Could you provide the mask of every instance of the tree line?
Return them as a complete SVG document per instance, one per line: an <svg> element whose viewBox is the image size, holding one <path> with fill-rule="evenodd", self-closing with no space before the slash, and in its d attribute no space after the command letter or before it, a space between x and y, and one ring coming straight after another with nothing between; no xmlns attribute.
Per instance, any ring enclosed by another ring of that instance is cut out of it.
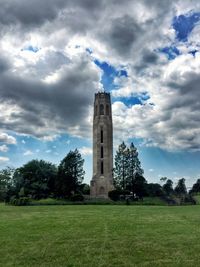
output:
<svg viewBox="0 0 200 267"><path fill-rule="evenodd" d="M132 142L128 148L123 141L119 146L115 156L114 165L114 180L115 190L109 192L110 199L117 200L126 196L130 196L134 200L141 199L146 196L153 197L159 197L163 198L168 202L173 204L176 200L176 198L179 198L180 202L193 202L192 194L200 192L200 179L193 185L191 190L188 193L187 191L184 178L178 179L176 186L173 186L173 181L166 177L162 177L159 181L163 184L157 183L148 183L144 176L144 172L141 167L141 163L138 156L138 152L136 148Z"/></svg>
<svg viewBox="0 0 200 267"><path fill-rule="evenodd" d="M90 190L89 186L83 182L85 172L83 168L84 161L79 151L76 148L74 151L70 151L63 159L58 166L49 162L42 160L32 160L17 169L13 169L8 167L0 171L0 201L9 202L12 198L17 199L25 197L35 199L37 200L50 197L55 198L75 200L82 200L84 199L83 195L88 195ZM192 194L200 192L200 180L199 178L188 193L187 191L184 178L179 179L177 184L173 187L173 181L163 176L159 181L163 184L157 183L148 183L144 176L144 172L141 166L137 149L132 142L128 148L124 142L122 142L117 149L114 160L114 166L113 173L115 190L109 191L109 197L113 200L119 200L128 196L133 200L141 199L146 196L153 197L160 197L164 198L169 202L178 197L185 201L189 200Z"/></svg>
<svg viewBox="0 0 200 267"><path fill-rule="evenodd" d="M42 160L32 160L27 163L21 167L16 169L8 168L4 169L0 171L0 200L8 202L13 198L28 197L34 199L40 199L49 197L60 198L65 198L69 199L77 196L81 199L81 194L89 193L89 189L87 185L82 183L85 173L83 169L83 165L84 161L81 155L77 149L73 150L75 151L70 151L57 167L56 165L46 161Z"/></svg>

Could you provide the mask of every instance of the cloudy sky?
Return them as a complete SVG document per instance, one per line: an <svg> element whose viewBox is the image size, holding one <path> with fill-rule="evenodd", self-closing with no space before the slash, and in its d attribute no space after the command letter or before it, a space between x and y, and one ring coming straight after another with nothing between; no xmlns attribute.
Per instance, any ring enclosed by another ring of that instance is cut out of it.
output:
<svg viewBox="0 0 200 267"><path fill-rule="evenodd" d="M7 166L17 167L34 158L44 159L58 164L70 149L78 148L85 159L86 183L90 181L92 174L92 127L92 110L94 93L100 90L105 90L111 93L112 99L115 150L122 140L130 144L132 140L137 147L145 176L149 182L158 182L161 176L167 176L176 182L178 178L185 177L189 187L200 175L200 18L200 2L196 0L175 1L147 0L72 0L0 0L0 168Z"/></svg>

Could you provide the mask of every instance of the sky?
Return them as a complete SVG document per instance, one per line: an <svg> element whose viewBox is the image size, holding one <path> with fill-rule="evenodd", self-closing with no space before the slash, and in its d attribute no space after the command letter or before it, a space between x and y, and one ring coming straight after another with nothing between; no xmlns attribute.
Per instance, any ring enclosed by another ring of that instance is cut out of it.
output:
<svg viewBox="0 0 200 267"><path fill-rule="evenodd" d="M0 165L0 169L10 166L17 168L33 159L42 159L58 164L70 150L78 148L85 160L84 166L86 173L84 182L89 183L92 176L92 123L94 94L99 91L111 92L114 133L114 154L119 144L124 140L128 146L132 141L137 147L145 178L150 182L159 182L161 177L165 176L173 180L175 185L178 179L184 177L189 188L200 176L200 34L200 2L196 0L172 1L150 0L73 0L0 0Z"/></svg>

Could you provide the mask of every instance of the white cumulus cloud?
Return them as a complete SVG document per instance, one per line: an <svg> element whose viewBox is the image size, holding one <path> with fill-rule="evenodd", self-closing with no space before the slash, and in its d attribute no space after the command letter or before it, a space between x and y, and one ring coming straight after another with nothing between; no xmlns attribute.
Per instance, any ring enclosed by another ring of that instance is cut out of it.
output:
<svg viewBox="0 0 200 267"><path fill-rule="evenodd" d="M28 150L24 152L23 155L26 156L30 156L34 154L31 150Z"/></svg>
<svg viewBox="0 0 200 267"><path fill-rule="evenodd" d="M9 148L8 147L7 145L1 145L0 148L0 152L7 152Z"/></svg>
<svg viewBox="0 0 200 267"><path fill-rule="evenodd" d="M10 161L9 160L9 158L7 157L1 157L0 155L0 164L3 163Z"/></svg>
<svg viewBox="0 0 200 267"><path fill-rule="evenodd" d="M0 142L8 144L16 144L17 143L16 139L12 136L7 134L8 133L0 133Z"/></svg>
<svg viewBox="0 0 200 267"><path fill-rule="evenodd" d="M92 153L92 148L90 147L86 147L84 146L80 148L79 151L83 156L91 155Z"/></svg>

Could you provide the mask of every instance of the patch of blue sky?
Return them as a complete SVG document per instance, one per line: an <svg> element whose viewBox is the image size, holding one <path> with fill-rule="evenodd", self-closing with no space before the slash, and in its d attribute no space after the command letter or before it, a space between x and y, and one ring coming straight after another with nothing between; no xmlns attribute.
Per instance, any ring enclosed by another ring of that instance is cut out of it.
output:
<svg viewBox="0 0 200 267"><path fill-rule="evenodd" d="M66 134L62 134L55 139L51 141L46 141L29 136L19 135L12 133L12 134L17 140L17 145L9 145L9 149L8 152L4 153L3 156L7 157L11 160L2 164L1 164L0 168L4 168L7 166L17 168L22 166L33 159L43 160L54 163L54 164L58 165L61 161L67 154L71 150L79 149L83 147L92 147L91 140L80 138L74 137L70 137L72 136ZM89 182L92 176L92 170L91 165L92 159L92 155L82 155L85 161L84 165L84 169L86 172L84 182L90 183ZM92 131L91 134L92 137Z"/></svg>
<svg viewBox="0 0 200 267"><path fill-rule="evenodd" d="M191 12L177 16L173 18L172 26L174 29L176 33L176 36L177 40L184 42L186 42L188 41L188 37L189 35L200 20L200 12L192 12L191 10Z"/></svg>
<svg viewBox="0 0 200 267"><path fill-rule="evenodd" d="M124 97L118 97L114 98L115 101L119 101L123 102L126 106L141 105L143 105L149 98L150 100L150 95L149 97L148 93L144 92L143 94L135 95L136 96Z"/></svg>
<svg viewBox="0 0 200 267"><path fill-rule="evenodd" d="M117 77L125 76L126 77L128 76L127 71L122 69L118 70L113 66L109 64L106 62L102 62L96 59L95 58L94 62L103 72L102 78L101 79L101 83L102 83L104 88L106 91L110 91L119 87L115 84L114 83L114 79Z"/></svg>
<svg viewBox="0 0 200 267"><path fill-rule="evenodd" d="M157 50L162 53L163 53L167 56L168 60L172 60L174 59L181 54L177 47L175 46L166 46L168 47L160 48Z"/></svg>
<svg viewBox="0 0 200 267"><path fill-rule="evenodd" d="M24 136L14 135L17 140L17 145L9 145L9 150L6 155L10 158L10 163L15 162L15 167L21 166L30 160L34 158L42 159L53 162L53 163L58 164L66 155L70 150L79 149L84 146L91 146L90 142L85 139L68 136L70 135L63 134L58 137L52 141L46 141L29 136ZM32 152L27 155L23 153L28 151Z"/></svg>
<svg viewBox="0 0 200 267"><path fill-rule="evenodd" d="M195 56L198 51L199 50L195 49L190 51L189 50L189 54L192 54L194 58Z"/></svg>
<svg viewBox="0 0 200 267"><path fill-rule="evenodd" d="M140 98L138 97L127 97L129 98L125 97L117 97L116 96L115 101L119 101L124 103L126 106L141 105L142 105L142 102Z"/></svg>
<svg viewBox="0 0 200 267"><path fill-rule="evenodd" d="M35 46L30 45L26 47L25 47L22 49L20 50L25 51L30 51L36 53L41 49Z"/></svg>
<svg viewBox="0 0 200 267"><path fill-rule="evenodd" d="M94 51L90 48L86 48L86 52L90 54L94 53L92 52Z"/></svg>
<svg viewBox="0 0 200 267"><path fill-rule="evenodd" d="M200 154L200 152L186 153L179 152L175 151L171 152L164 150L158 147L148 147L144 145L145 141L141 138L133 138L128 140L126 143L128 146L132 141L138 150L142 168L144 169L144 177L149 181L147 182L159 183L161 176L165 176L174 181L174 185L176 185L177 179L184 177L186 178L186 183L189 188L199 177L199 168L198 161ZM190 179L187 178L190 177Z"/></svg>

